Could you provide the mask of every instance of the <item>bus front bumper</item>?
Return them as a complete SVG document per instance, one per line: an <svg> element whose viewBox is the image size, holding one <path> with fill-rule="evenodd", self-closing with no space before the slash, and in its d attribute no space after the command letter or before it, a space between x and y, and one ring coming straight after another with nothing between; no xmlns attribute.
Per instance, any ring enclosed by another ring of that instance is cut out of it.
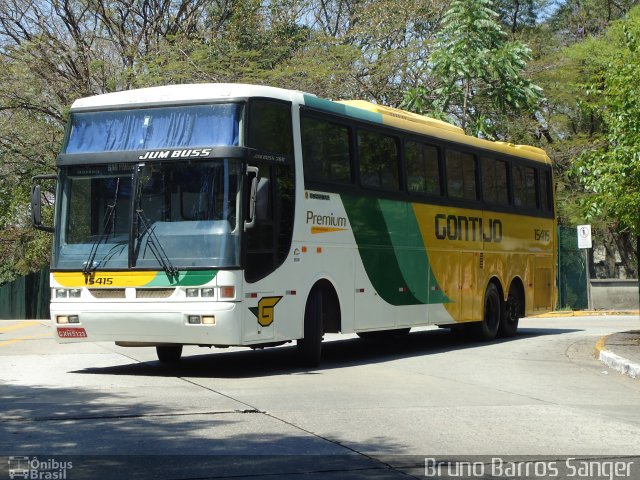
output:
<svg viewBox="0 0 640 480"><path fill-rule="evenodd" d="M242 321L238 304L234 302L224 302L190 303L174 302L155 305L146 304L144 310L140 309L140 304L114 303L98 303L81 306L77 304L51 302L51 318L55 331L55 337L58 343L86 342L100 342L107 341L125 344L140 344L155 345L168 344L233 346L242 344Z"/></svg>

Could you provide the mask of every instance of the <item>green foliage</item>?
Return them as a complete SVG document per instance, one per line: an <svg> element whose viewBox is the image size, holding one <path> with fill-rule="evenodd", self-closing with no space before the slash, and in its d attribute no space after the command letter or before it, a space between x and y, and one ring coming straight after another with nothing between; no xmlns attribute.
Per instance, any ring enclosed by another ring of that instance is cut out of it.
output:
<svg viewBox="0 0 640 480"><path fill-rule="evenodd" d="M123 89L175 83L208 82L247 82L303 90L333 99L356 98L406 108L460 124L471 134L546 147L555 164L560 220L569 224L589 218L612 239L616 230L637 232L638 192L638 78L637 39L640 22L638 11L630 8L640 0L338 0L213 0L206 2L187 0L90 0L43 2L8 0L0 3L0 168L0 284L16 276L39 268L48 262L50 237L29 227L30 176L52 172L70 104L77 98ZM550 16L540 12L549 5L557 7ZM628 14L624 23L614 21Z"/></svg>
<svg viewBox="0 0 640 480"><path fill-rule="evenodd" d="M444 17L442 29L438 32L427 73L438 81L438 86L428 98L425 89L419 86L407 91L403 105L419 113L426 113L438 117L450 117L470 134L493 138L501 136L501 126L496 121L496 116L508 114L531 114L537 109L542 99L542 90L522 75L527 63L531 58L529 48L518 42L508 42L497 20L497 13L491 9L492 0L454 0Z"/></svg>
<svg viewBox="0 0 640 480"><path fill-rule="evenodd" d="M602 104L602 114L605 127L605 145L596 150L584 152L573 165L572 171L589 194L582 202L585 218L589 219L603 216L618 219L621 228L630 230L636 235L640 235L640 51L638 51L638 37L640 33L640 23L635 24L630 20L621 25L626 48L619 51L602 74L602 83L592 86L589 94L598 96L598 102Z"/></svg>

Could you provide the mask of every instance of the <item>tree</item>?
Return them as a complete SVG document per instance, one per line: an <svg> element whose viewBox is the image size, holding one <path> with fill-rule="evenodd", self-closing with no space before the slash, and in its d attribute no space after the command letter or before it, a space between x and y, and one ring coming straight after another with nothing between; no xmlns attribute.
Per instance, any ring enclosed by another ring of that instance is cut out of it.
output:
<svg viewBox="0 0 640 480"><path fill-rule="evenodd" d="M500 136L500 126L497 120L500 115L520 114L531 115L542 101L542 90L522 75L530 56L530 50L523 43L506 41L506 36L497 21L497 14L491 8L492 0L454 0L444 17L442 29L438 33L431 57L424 75L436 79L439 85L429 96L427 90L419 86L408 91L404 101L406 107L419 113L428 113L438 117L447 116L451 118L470 134L493 138Z"/></svg>
<svg viewBox="0 0 640 480"><path fill-rule="evenodd" d="M623 28L627 47L617 54L603 74L602 84L593 86L591 94L598 95L602 104L602 115L605 127L605 144L599 149L585 152L574 165L573 171L589 194L583 201L586 220L602 215L618 219L621 228L630 230L635 236L640 236L640 46L640 22L632 29L626 23ZM635 17L640 20L640 14Z"/></svg>
<svg viewBox="0 0 640 480"><path fill-rule="evenodd" d="M533 28L537 22L541 11L543 11L549 2L549 0L496 0L495 9L504 24L509 30L513 34L524 27Z"/></svg>

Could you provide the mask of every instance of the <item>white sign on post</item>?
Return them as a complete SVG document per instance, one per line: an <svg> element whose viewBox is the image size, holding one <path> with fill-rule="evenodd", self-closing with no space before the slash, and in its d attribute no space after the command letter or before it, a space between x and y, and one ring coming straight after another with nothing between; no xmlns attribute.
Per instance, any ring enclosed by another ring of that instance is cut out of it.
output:
<svg viewBox="0 0 640 480"><path fill-rule="evenodd" d="M591 225L580 225L577 227L578 243L578 249L588 249L592 248Z"/></svg>

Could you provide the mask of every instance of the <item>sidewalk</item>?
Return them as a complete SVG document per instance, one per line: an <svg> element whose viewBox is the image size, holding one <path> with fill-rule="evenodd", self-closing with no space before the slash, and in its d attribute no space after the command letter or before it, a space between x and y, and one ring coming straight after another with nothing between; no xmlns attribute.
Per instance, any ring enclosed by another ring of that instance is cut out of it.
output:
<svg viewBox="0 0 640 480"><path fill-rule="evenodd" d="M640 379L640 330L616 333L602 338L596 343L596 357L606 365L619 372L631 376L629 377Z"/></svg>
<svg viewBox="0 0 640 480"><path fill-rule="evenodd" d="M596 344L595 351L595 356L603 363L609 367L619 372L631 376L629 377L640 379L640 330L617 333L600 338ZM609 310L582 310L572 311L554 311L532 317L547 318L573 316L577 317L586 316L631 315L636 315L640 320L640 312L637 310L623 310L619 311Z"/></svg>

